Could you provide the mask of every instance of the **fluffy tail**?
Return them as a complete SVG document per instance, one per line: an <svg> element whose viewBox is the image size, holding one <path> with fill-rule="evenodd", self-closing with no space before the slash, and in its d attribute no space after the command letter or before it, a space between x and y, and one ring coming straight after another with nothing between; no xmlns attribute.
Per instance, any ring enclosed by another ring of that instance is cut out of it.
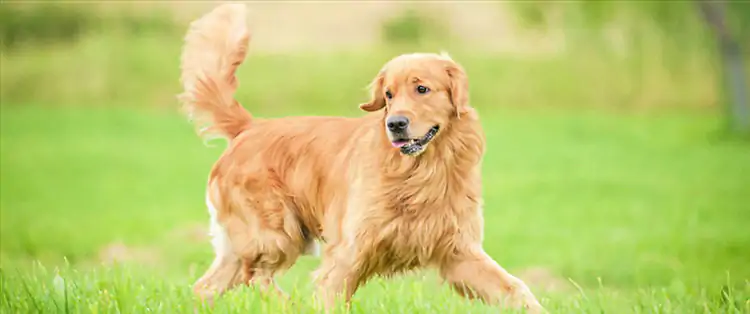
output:
<svg viewBox="0 0 750 314"><path fill-rule="evenodd" d="M181 58L181 80L184 90L178 97L186 114L195 124L198 134L205 139L216 137L221 137L231 140L251 125L251 115L233 97L238 85L235 72L246 56L250 35L246 19L246 6L242 4L222 4L192 23L186 35Z"/></svg>

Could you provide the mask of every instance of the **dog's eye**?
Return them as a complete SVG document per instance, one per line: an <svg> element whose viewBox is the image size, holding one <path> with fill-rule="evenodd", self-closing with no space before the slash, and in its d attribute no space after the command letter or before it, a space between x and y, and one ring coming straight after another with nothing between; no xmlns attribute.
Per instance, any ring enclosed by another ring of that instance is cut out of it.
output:
<svg viewBox="0 0 750 314"><path fill-rule="evenodd" d="M429 88L422 85L418 85L420 86L417 86L417 89L418 93L423 94L427 93L429 90Z"/></svg>
<svg viewBox="0 0 750 314"><path fill-rule="evenodd" d="M390 91L386 91L385 94L386 98L388 99L392 99L393 97L392 93Z"/></svg>

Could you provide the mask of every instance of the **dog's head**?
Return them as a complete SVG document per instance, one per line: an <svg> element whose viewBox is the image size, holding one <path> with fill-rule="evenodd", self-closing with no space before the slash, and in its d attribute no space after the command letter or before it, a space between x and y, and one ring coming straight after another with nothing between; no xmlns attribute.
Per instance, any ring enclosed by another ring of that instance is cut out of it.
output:
<svg viewBox="0 0 750 314"><path fill-rule="evenodd" d="M432 141L439 136L441 129L446 129L451 122L465 114L469 108L468 101L468 80L462 67L451 59L447 54L413 53L398 56L385 64L371 84L371 101L360 105L361 110L371 112L384 109L385 113L383 122L386 134L392 145L400 150L403 155L416 156L424 152Z"/></svg>

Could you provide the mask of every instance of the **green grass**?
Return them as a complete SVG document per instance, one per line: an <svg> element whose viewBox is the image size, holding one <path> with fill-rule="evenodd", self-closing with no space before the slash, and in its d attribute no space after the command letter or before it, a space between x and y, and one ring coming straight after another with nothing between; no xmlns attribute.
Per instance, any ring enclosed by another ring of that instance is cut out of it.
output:
<svg viewBox="0 0 750 314"><path fill-rule="evenodd" d="M750 311L750 267L746 266L750 256L750 178L750 147L746 142L725 140L712 135L719 124L715 117L699 112L626 115L598 110L523 110L506 108L483 112L489 148L485 162L486 232L485 249L504 266L516 274L529 267L546 269L560 284L552 291L534 287L546 307L555 312L586 313L689 313L706 312L737 313ZM209 243L179 232L197 224L204 227L207 217L203 204L203 185L206 173L222 147L204 148L182 116L157 110L117 108L56 108L44 106L2 106L0 172L2 295L0 306L4 312L54 311L91 312L187 312L197 305L189 287L213 258ZM455 313L493 312L493 308L464 301L439 284L434 272L429 271L394 280L375 280L355 295L354 312L435 312L446 307ZM292 292L303 313L312 311L308 294L313 290L308 274L319 261L307 256L279 280L286 291ZM246 289L232 292L217 303L216 312L235 311L240 308L277 313L284 304ZM98 255L102 248L121 239L128 247L146 249L150 260L136 259L114 266L101 264Z"/></svg>

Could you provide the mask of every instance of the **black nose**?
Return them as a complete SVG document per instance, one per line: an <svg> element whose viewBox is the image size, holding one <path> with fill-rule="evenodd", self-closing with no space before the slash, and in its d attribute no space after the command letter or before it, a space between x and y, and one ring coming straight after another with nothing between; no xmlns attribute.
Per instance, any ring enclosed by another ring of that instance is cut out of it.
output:
<svg viewBox="0 0 750 314"><path fill-rule="evenodd" d="M387 128L392 132L401 132L405 130L408 126L410 121L407 117L403 116L390 116L386 121Z"/></svg>

